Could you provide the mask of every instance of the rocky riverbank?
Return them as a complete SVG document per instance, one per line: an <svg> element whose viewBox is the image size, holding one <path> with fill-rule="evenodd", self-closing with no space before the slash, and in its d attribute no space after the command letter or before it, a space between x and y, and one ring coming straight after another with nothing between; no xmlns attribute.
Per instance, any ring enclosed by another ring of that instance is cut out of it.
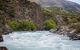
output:
<svg viewBox="0 0 80 50"><path fill-rule="evenodd" d="M63 35L67 35L70 39L71 40L80 40L80 33L76 33L77 30L69 27L70 26L62 26L58 27L58 28L54 30L50 30L50 32L56 32L58 34Z"/></svg>

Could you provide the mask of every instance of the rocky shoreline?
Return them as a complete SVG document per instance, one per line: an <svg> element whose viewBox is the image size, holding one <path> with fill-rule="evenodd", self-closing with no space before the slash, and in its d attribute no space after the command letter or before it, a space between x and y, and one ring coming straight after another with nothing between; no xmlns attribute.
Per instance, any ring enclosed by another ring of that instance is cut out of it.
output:
<svg viewBox="0 0 80 50"><path fill-rule="evenodd" d="M80 33L76 33L76 29L69 28L68 26L61 26L58 28L54 30L52 29L49 31L55 33L62 35L67 35L70 39L71 40L80 40Z"/></svg>

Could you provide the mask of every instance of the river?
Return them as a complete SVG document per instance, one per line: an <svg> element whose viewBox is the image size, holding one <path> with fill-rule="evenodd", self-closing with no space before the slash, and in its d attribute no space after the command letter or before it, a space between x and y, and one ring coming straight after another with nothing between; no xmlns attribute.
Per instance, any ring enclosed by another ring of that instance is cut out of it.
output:
<svg viewBox="0 0 80 50"><path fill-rule="evenodd" d="M55 33L52 33L48 31L38 31L32 32L28 32L24 31L26 32L15 32L11 33L8 35L3 35L4 40L3 44L4 42L4 47L5 45L8 49L9 50L80 50L80 41L79 40L77 41L68 40L70 39L66 36L60 35L59 35Z"/></svg>

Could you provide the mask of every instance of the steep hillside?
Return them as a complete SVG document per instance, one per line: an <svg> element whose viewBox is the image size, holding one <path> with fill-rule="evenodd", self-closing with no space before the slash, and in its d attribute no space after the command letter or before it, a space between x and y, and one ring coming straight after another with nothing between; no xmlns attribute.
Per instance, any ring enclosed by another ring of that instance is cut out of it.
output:
<svg viewBox="0 0 80 50"><path fill-rule="evenodd" d="M22 0L0 0L0 34L1 34L14 31L20 31L33 30L37 30L35 29L39 30L37 29L41 30L44 29L45 25L44 27L44 23L46 20L47 22L48 20L47 25L49 22L52 27L53 29L53 25L56 25L54 24L55 22L52 20L55 18L51 17L45 16L43 11L45 10L39 6L41 5L36 4L34 1ZM54 23L52 23L50 22L54 22Z"/></svg>
<svg viewBox="0 0 80 50"><path fill-rule="evenodd" d="M76 11L80 11L80 5L76 3L66 0L38 0L38 2L37 3L41 5L43 7L52 7L56 6L57 7L64 8L66 10L71 10Z"/></svg>
<svg viewBox="0 0 80 50"><path fill-rule="evenodd" d="M37 24L37 25L40 29L42 24L40 23L42 23L44 18L43 17L42 13L41 12L41 7L37 4L33 2L31 2L27 0L0 0L0 32L3 33L8 31L11 30L11 29L8 24L10 21L14 21L21 22L22 20L26 20L27 19L32 21Z"/></svg>

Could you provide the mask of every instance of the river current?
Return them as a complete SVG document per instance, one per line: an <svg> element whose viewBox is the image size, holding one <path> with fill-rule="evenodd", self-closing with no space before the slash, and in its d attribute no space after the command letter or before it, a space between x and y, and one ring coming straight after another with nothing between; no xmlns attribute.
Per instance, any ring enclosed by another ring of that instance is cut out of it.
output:
<svg viewBox="0 0 80 50"><path fill-rule="evenodd" d="M67 36L59 35L55 33L52 33L48 31L36 31L34 32L15 32L11 33L8 35L3 35L4 40L3 44L4 42L4 44L8 49L9 50L80 50L80 41L78 40L79 41L75 41L69 40L69 38Z"/></svg>

